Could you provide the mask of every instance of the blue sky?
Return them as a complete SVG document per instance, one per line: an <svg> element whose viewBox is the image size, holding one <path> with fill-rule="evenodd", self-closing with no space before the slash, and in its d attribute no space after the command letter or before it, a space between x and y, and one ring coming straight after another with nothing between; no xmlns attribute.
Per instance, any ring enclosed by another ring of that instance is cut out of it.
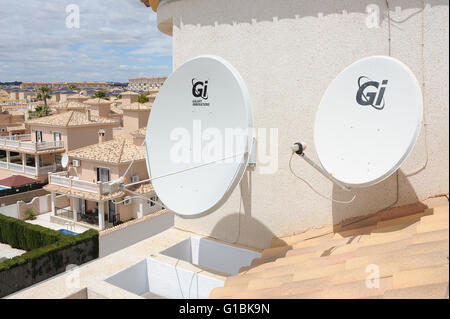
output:
<svg viewBox="0 0 450 319"><path fill-rule="evenodd" d="M131 77L169 75L172 70L172 38L159 32L156 26L156 15L151 9L146 7L138 0L28 0L14 1L0 0L0 82L13 81L113 81L127 82ZM67 20L72 21L73 10L65 11L73 3L79 10L79 28L67 26Z"/></svg>

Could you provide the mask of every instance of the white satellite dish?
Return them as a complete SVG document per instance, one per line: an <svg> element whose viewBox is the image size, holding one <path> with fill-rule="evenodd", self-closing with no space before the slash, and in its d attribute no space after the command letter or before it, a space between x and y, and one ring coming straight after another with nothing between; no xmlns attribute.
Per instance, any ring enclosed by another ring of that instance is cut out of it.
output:
<svg viewBox="0 0 450 319"><path fill-rule="evenodd" d="M61 159L61 164L63 168L66 168L68 166L69 162L69 158L68 154L63 154L62 158Z"/></svg>
<svg viewBox="0 0 450 319"><path fill-rule="evenodd" d="M210 213L222 205L240 181L248 164L253 141L253 116L251 103L248 91L242 77L232 65L220 57L207 55L197 57L183 64L166 80L154 102L148 123L146 137L147 166L155 191L165 207L180 215L189 216ZM234 132L240 132L240 136L233 136L234 144L227 139Z"/></svg>
<svg viewBox="0 0 450 319"><path fill-rule="evenodd" d="M315 146L321 165L331 178L350 188L355 187L366 187L380 182L388 177L398 169L413 149L418 137L421 127L423 112L423 103L420 85L411 70L401 62L393 58L384 56L376 56L363 59L354 63L341 72L332 82L326 91L317 110L315 124L314 136Z"/></svg>

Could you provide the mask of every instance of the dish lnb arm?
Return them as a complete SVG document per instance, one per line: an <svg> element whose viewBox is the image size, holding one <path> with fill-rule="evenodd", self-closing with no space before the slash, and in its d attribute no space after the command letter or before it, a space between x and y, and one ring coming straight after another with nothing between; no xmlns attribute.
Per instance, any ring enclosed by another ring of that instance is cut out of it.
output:
<svg viewBox="0 0 450 319"><path fill-rule="evenodd" d="M310 165L324 176L342 189L347 191L351 189L350 188L334 178L330 174L317 164L305 154L306 146L307 145L301 142L296 142L291 147L292 151L298 155L303 159Z"/></svg>

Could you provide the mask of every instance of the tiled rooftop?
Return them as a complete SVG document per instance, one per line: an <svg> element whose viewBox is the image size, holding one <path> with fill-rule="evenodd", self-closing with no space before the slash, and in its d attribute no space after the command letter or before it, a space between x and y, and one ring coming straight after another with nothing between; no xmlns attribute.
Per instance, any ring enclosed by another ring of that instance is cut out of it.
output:
<svg viewBox="0 0 450 319"><path fill-rule="evenodd" d="M111 106L111 112L116 114L121 115L123 114L123 110L116 106Z"/></svg>
<svg viewBox="0 0 450 319"><path fill-rule="evenodd" d="M90 98L84 95L78 94L72 94L67 96L67 99L74 100L83 100L83 101L88 99Z"/></svg>
<svg viewBox="0 0 450 319"><path fill-rule="evenodd" d="M132 139L130 138L119 136L109 141L80 148L69 152L69 156L80 159L91 160L115 164L131 162L137 150L139 151L136 157L136 160L141 160L145 159L145 147L138 146L134 144Z"/></svg>
<svg viewBox="0 0 450 319"><path fill-rule="evenodd" d="M90 107L86 104L75 101L63 101L65 102L60 102L51 106L52 108L59 109L69 109L67 110L74 109L84 109Z"/></svg>
<svg viewBox="0 0 450 319"><path fill-rule="evenodd" d="M252 265L241 269L238 275L227 278L224 287L214 289L211 293L210 298L449 298L449 207L448 202L444 205L407 215L404 210L380 214L346 227L327 227L284 238L274 239L271 247L263 251L261 258L253 260ZM378 288L370 288L366 285L367 277L378 269L380 276Z"/></svg>
<svg viewBox="0 0 450 319"><path fill-rule="evenodd" d="M119 94L123 95L121 96L128 95L136 95L136 96L140 94L131 91L127 91Z"/></svg>
<svg viewBox="0 0 450 319"><path fill-rule="evenodd" d="M62 113L30 120L28 120L24 123L29 124L35 124L55 126L61 127L82 126L104 124L118 124L115 121L107 118L91 115L89 119L87 112L73 111L74 110Z"/></svg>
<svg viewBox="0 0 450 319"><path fill-rule="evenodd" d="M92 98L87 100L83 103L94 105L110 105L112 103L111 101L99 98Z"/></svg>
<svg viewBox="0 0 450 319"><path fill-rule="evenodd" d="M137 130L130 133L132 136L139 137L145 137L146 135L146 127L142 127L144 128L141 128Z"/></svg>
<svg viewBox="0 0 450 319"><path fill-rule="evenodd" d="M152 104L150 103L143 103L143 104L136 102L134 102L134 103L122 105L119 107L123 110L129 110L140 111L144 111L151 110Z"/></svg>

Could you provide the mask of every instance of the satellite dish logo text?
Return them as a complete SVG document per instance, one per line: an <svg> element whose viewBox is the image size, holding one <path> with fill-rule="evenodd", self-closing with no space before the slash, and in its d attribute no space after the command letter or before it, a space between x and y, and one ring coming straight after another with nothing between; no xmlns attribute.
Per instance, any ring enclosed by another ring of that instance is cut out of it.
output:
<svg viewBox="0 0 450 319"><path fill-rule="evenodd" d="M359 88L356 95L356 100L359 105L366 106L371 106L377 110L381 110L385 108L385 103L384 96L387 84L388 84L388 80L383 80L380 86L380 82L370 80L367 76L361 76L358 80L358 86Z"/></svg>
<svg viewBox="0 0 450 319"><path fill-rule="evenodd" d="M193 106L209 106L210 104L209 102L205 102L208 100L208 80L204 81L201 81L193 77L192 82L192 94L194 98L193 102Z"/></svg>

